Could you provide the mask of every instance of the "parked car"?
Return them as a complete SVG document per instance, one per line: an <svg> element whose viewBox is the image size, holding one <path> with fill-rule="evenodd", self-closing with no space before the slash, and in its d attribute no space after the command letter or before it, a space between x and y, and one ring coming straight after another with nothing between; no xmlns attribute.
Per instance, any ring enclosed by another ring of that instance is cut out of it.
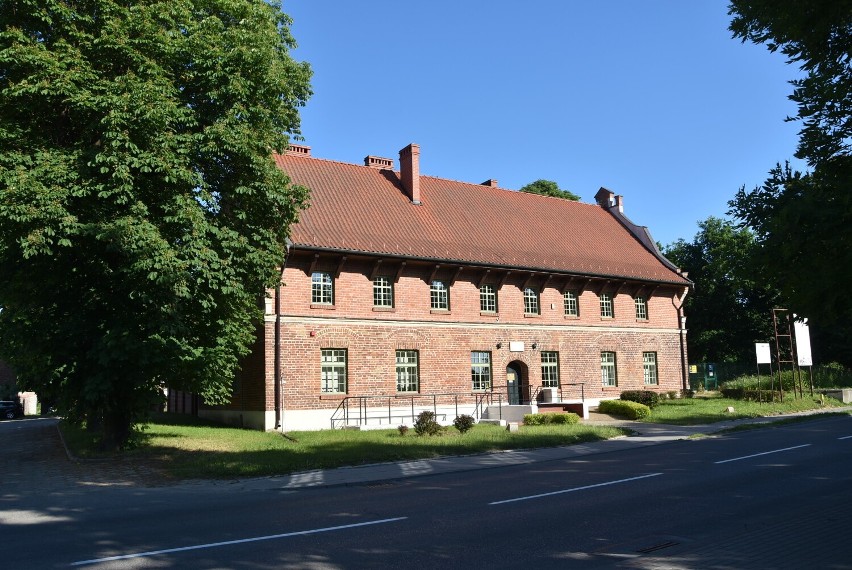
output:
<svg viewBox="0 0 852 570"><path fill-rule="evenodd" d="M16 401L0 401L0 419L12 419L23 416L24 412L22 404Z"/></svg>

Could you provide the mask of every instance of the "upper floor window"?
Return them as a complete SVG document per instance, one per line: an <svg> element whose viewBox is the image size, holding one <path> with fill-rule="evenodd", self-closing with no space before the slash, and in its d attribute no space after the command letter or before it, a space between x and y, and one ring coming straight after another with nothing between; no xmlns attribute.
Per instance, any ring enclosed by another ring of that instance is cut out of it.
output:
<svg viewBox="0 0 852 570"><path fill-rule="evenodd" d="M494 285L485 284L480 287L480 310L483 312L497 312L497 294Z"/></svg>
<svg viewBox="0 0 852 570"><path fill-rule="evenodd" d="M483 391L491 387L491 353L484 351L473 351L471 354L472 390L477 391Z"/></svg>
<svg viewBox="0 0 852 570"><path fill-rule="evenodd" d="M643 360L644 382L645 385L658 385L657 364L657 352L643 352Z"/></svg>
<svg viewBox="0 0 852 570"><path fill-rule="evenodd" d="M541 351L542 378L542 387L559 387L559 371L558 352Z"/></svg>
<svg viewBox="0 0 852 570"><path fill-rule="evenodd" d="M539 305L539 296L538 292L531 288L528 287L523 290L524 298L524 314L540 314Z"/></svg>
<svg viewBox="0 0 852 570"><path fill-rule="evenodd" d="M441 281L432 281L430 288L430 295L431 309L436 310L449 310L449 290L445 283Z"/></svg>
<svg viewBox="0 0 852 570"><path fill-rule="evenodd" d="M613 318L614 314L613 309L613 299L611 295L603 292L600 296L600 310L602 318Z"/></svg>
<svg viewBox="0 0 852 570"><path fill-rule="evenodd" d="M322 304L333 305L333 283L331 275L326 272L313 272L311 279L311 302L314 304Z"/></svg>
<svg viewBox="0 0 852 570"><path fill-rule="evenodd" d="M345 394L347 391L347 351L344 349L321 349L321 393L341 393Z"/></svg>
<svg viewBox="0 0 852 570"><path fill-rule="evenodd" d="M378 276L373 280L373 305L376 307L393 307L393 286L391 281L388 277Z"/></svg>
<svg viewBox="0 0 852 570"><path fill-rule="evenodd" d="M605 387L617 387L616 353L609 351L603 351L601 354L601 363L602 385Z"/></svg>
<svg viewBox="0 0 852 570"><path fill-rule="evenodd" d="M396 366L397 392L419 392L419 379L418 352L414 350L396 350Z"/></svg>
<svg viewBox="0 0 852 570"><path fill-rule="evenodd" d="M634 299L636 318L638 320L648 320L648 312L647 301L645 297L641 296L636 296Z"/></svg>
<svg viewBox="0 0 852 570"><path fill-rule="evenodd" d="M579 316L578 296L575 291L566 291L563 293L564 315L569 316L575 317Z"/></svg>

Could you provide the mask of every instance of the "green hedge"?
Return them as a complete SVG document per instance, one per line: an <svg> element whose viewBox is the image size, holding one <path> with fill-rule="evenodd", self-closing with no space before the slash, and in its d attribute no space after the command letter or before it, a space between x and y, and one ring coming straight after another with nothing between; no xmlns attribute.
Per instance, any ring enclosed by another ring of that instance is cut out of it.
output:
<svg viewBox="0 0 852 570"><path fill-rule="evenodd" d="M635 420L644 418L650 415L651 409L647 406L643 404L627 400L605 400L600 402L598 410L602 413L623 416L629 419Z"/></svg>
<svg viewBox="0 0 852 570"><path fill-rule="evenodd" d="M524 425L566 424L575 424L579 422L579 416L575 413L537 413L535 414L525 414L523 418Z"/></svg>
<svg viewBox="0 0 852 570"><path fill-rule="evenodd" d="M719 389L723 397L732 399L769 402L774 402L779 400L779 394L777 390L759 389L754 389L724 385Z"/></svg>
<svg viewBox="0 0 852 570"><path fill-rule="evenodd" d="M630 401L646 405L647 406L652 409L658 405L660 401L660 395L656 392L644 390L623 391L620 396L620 400Z"/></svg>

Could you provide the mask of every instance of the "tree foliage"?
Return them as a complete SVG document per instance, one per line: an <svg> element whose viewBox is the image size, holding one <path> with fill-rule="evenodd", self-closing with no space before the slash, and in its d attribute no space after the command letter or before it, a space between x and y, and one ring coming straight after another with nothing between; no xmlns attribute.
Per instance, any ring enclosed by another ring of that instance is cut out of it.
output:
<svg viewBox="0 0 852 570"><path fill-rule="evenodd" d="M298 109L310 95L310 67L292 60L289 20L277 7L261 0L183 0L130 2L118 0L20 0L3 2L0 12L0 276L0 356L12 364L23 388L34 389L73 419L101 428L107 445L121 445L152 404L160 402L165 385L200 393L208 403L226 402L240 358L248 352L260 314L260 294L277 281L289 228L307 199L306 190L292 185L271 159L299 129Z"/></svg>
<svg viewBox="0 0 852 570"><path fill-rule="evenodd" d="M852 141L852 7L852 0L732 0L728 11L732 18L730 29L735 37L758 44L765 44L771 52L779 51L787 56L789 62L798 64L806 74L805 78L791 81L794 91L789 98L798 104L798 116L790 120L802 121L803 127L796 157L806 160L813 166L834 157L848 155Z"/></svg>
<svg viewBox="0 0 852 570"><path fill-rule="evenodd" d="M730 202L730 214L754 231L758 249L753 259L755 268L782 293L791 310L810 319L812 329L827 343L822 354L849 363L852 351L840 339L852 335L852 307L843 288L852 276L852 204L849 197L852 184L852 39L852 0L735 0L730 3L731 31L740 39L766 45L770 51L780 51L805 72L805 77L791 82L794 88L791 98L798 106L797 120L803 123L796 155L807 162L813 171L803 174L792 171L789 166L776 165L762 186L747 192L743 187Z"/></svg>
<svg viewBox="0 0 852 570"><path fill-rule="evenodd" d="M521 187L520 192L537 194L576 201L580 200L581 197L569 191L560 189L555 181L540 179Z"/></svg>
<svg viewBox="0 0 852 570"><path fill-rule="evenodd" d="M750 261L756 250L755 238L751 230L738 228L732 222L713 217L699 223L700 230L689 243L682 239L664 248L664 256L689 273L689 277L695 284L695 289L687 298L685 310L689 332L689 356L691 362L750 362L754 360L754 342L768 342L773 336L771 310L778 297L777 291L754 277Z"/></svg>

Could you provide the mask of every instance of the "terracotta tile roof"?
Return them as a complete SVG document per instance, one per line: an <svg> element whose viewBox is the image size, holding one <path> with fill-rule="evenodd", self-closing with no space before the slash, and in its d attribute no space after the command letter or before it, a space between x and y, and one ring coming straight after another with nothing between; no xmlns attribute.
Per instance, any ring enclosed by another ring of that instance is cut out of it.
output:
<svg viewBox="0 0 852 570"><path fill-rule="evenodd" d="M311 188L311 204L293 227L291 238L296 248L319 248L381 255L423 258L452 262L527 269L681 284L689 283L644 246L611 213L599 206L474 184L426 176L420 178L421 206L411 204L401 185L399 172L289 154L274 157L277 163L295 183Z"/></svg>

